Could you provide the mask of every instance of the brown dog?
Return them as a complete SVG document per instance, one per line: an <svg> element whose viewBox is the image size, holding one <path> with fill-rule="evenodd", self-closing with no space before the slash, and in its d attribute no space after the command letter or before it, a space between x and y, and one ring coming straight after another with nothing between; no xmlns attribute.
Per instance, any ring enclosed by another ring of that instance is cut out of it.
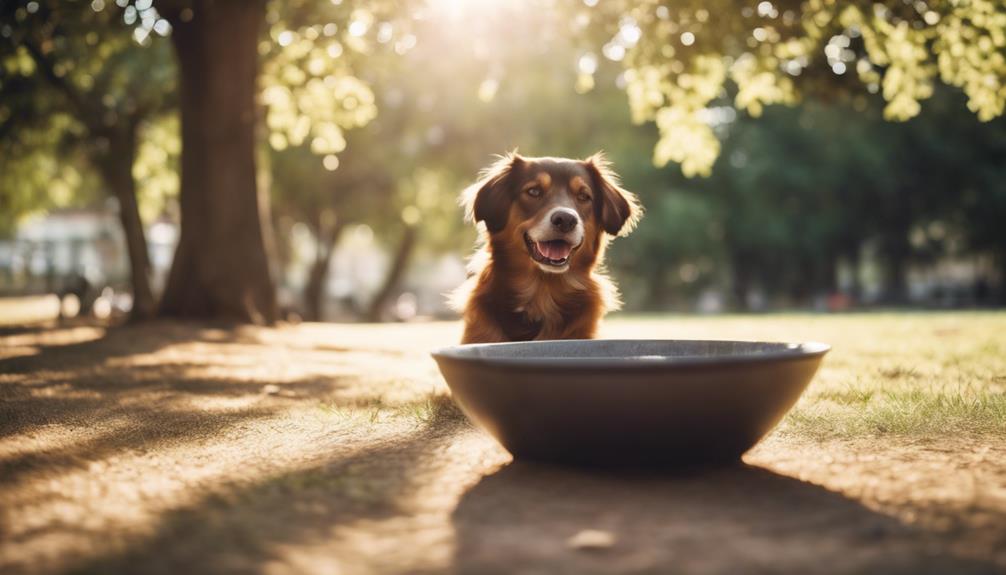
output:
<svg viewBox="0 0 1006 575"><path fill-rule="evenodd" d="M470 265L471 277L452 297L455 307L463 312L465 326L462 344L555 339L592 339L600 319L606 311L619 307L618 290L601 269L604 249L611 236L628 234L642 214L636 196L620 187L618 178L600 153L582 161L556 158L525 158L511 152L484 171L480 180L461 195L468 219L485 224L484 246L477 251Z"/></svg>

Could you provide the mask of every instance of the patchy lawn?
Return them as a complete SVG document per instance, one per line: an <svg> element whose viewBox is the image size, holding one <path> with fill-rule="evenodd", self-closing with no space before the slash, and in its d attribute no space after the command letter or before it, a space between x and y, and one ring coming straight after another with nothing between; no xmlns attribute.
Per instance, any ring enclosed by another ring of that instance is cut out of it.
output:
<svg viewBox="0 0 1006 575"><path fill-rule="evenodd" d="M1006 438L1006 313L904 313L830 316L820 315L796 315L670 319L662 316L612 322L608 330L611 337L692 338L723 338L781 340L821 340L834 346L821 371L805 395L780 428L781 434L816 439L859 438L891 435L935 440L950 435L996 435Z"/></svg>
<svg viewBox="0 0 1006 575"><path fill-rule="evenodd" d="M454 323L394 325L304 325L270 329L165 324L107 330L95 326L0 330L0 573L236 573L595 572L992 573L1006 568L1006 313L967 314L792 315L720 318L635 317L612 319L603 330L608 337L822 340L835 347L800 403L772 436L745 456L746 466L686 474L594 473L517 462L459 416L427 351L456 341L461 329Z"/></svg>

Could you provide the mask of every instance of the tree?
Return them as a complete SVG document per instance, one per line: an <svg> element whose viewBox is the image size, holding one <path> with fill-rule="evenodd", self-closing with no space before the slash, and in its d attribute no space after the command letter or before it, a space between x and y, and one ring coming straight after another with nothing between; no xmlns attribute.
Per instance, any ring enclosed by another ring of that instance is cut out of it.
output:
<svg viewBox="0 0 1006 575"><path fill-rule="evenodd" d="M2 73L0 84L3 106L0 112L0 133L6 162L23 162L24 170L4 171L19 181L9 183L11 188L26 190L32 180L27 174L43 163L42 156L79 154L117 200L128 251L133 297L132 320L153 318L156 306L150 283L150 264L133 174L143 125L153 121L171 108L171 65L160 41L141 49L135 40L166 33L165 23L144 18L139 22L134 8L131 25L122 24L125 11L110 8L100 10L85 3L18 2L7 3L0 11Z"/></svg>
<svg viewBox="0 0 1006 575"><path fill-rule="evenodd" d="M374 134L379 130L365 129L349 136L347 148L336 166L330 159L326 165L307 146L288 147L272 153L273 200L277 222L281 229L289 229L291 225L283 225L280 220L305 224L312 234L315 250L302 297L306 320L317 321L323 319L323 300L332 257L337 243L346 227L354 223L380 221L380 210L388 210L395 184L394 175L386 161L387 153L374 143ZM325 165L337 169L329 170Z"/></svg>
<svg viewBox="0 0 1006 575"><path fill-rule="evenodd" d="M388 224L401 224L394 201L396 185L406 164L397 155L402 138L402 115L391 106L391 114L378 118L376 96L370 85L402 70L397 54L405 51L402 38L410 37L408 11L403 18L389 1L347 7L309 2L292 2L270 6L271 38L263 79L273 174L273 199L279 219L306 224L314 239L314 257L302 295L307 319L321 319L326 280L337 240L347 225L365 221L380 231ZM400 18L393 27L389 18ZM364 72L357 77L357 66Z"/></svg>
<svg viewBox="0 0 1006 575"><path fill-rule="evenodd" d="M665 297L650 299L653 305L665 303L668 292L681 293L697 285L731 286L735 305L745 308L749 294L757 288L775 303L807 305L812 297L841 290L836 272L841 261L858 271L861 251L870 246L884 276L884 297L888 303L903 303L907 297L907 272L911 264L925 264L936 256L988 253L1001 257L1003 235L991 222L1003 216L1003 204L997 202L1006 181L1006 152L1002 117L987 123L976 122L953 89L938 89L927 113L900 124L884 121L879 97L855 99L852 106L808 102L796 108L772 106L758 119L740 116L716 127L723 149L709 178L691 179L662 171L665 192L647 198L647 220L635 233L632 253L614 260L620 276L642 275L651 292ZM715 111L721 118L732 119L733 113L722 108ZM729 270L729 274L717 278L716 270ZM964 252L961 238L971 243ZM853 284L853 296L861 295Z"/></svg>
<svg viewBox="0 0 1006 575"><path fill-rule="evenodd" d="M275 285L270 263L272 249L268 194L256 172L257 129L262 127L262 137L276 149L309 141L313 152L333 157L345 147L342 129L369 121L375 112L366 100L370 91L354 77L343 55L347 48L364 52L371 13L338 5L298 2L266 4L265 0L220 0L213 2L190 2L186 0L157 0L156 7L172 23L172 38L179 67L182 127L181 236L161 308L164 315L270 323L279 318ZM302 24L306 14L328 24ZM261 77L260 49L265 52L265 74ZM263 31L268 8L270 27ZM351 18L357 26L344 25Z"/></svg>
<svg viewBox="0 0 1006 575"><path fill-rule="evenodd" d="M1003 114L1006 103L1006 5L996 0L925 1L915 2L887 1L785 0L765 1L739 8L732 0L668 2L602 2L594 9L581 8L606 40L602 53L625 64L629 101L636 122L655 121L661 136L654 150L654 163L679 162L685 175L708 175L721 148L709 122L709 109L729 90L736 108L756 117L770 104L795 104L803 96L831 99L847 97L863 91L881 94L885 101L884 117L901 122L920 114L922 102L932 96L937 77L945 84L962 89L968 98L967 106L983 122Z"/></svg>
<svg viewBox="0 0 1006 575"><path fill-rule="evenodd" d="M256 95L258 71L258 42L265 11L265 0L223 0L212 2L156 2L157 9L172 25L171 37L178 63L182 145L180 197L181 230L179 242L161 304L162 315L182 317L212 317L242 321L271 322L277 319L276 297L267 254L267 233L262 212L268 205L260 199L255 163Z"/></svg>

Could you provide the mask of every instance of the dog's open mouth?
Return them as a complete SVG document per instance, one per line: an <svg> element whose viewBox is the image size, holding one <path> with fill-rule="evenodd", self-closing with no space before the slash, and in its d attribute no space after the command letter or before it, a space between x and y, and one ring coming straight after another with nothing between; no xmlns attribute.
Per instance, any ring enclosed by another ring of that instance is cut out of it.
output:
<svg viewBox="0 0 1006 575"><path fill-rule="evenodd" d="M525 234L524 238L529 252L533 260L543 264L560 267L567 264L572 253L576 247L564 240L560 239L541 241L532 240L530 236Z"/></svg>

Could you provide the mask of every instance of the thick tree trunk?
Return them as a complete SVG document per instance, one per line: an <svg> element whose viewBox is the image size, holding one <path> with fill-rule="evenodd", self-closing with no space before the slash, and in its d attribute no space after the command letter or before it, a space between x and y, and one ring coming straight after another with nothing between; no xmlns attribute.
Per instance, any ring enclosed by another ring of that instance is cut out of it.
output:
<svg viewBox="0 0 1006 575"><path fill-rule="evenodd" d="M140 216L136 194L136 187L132 172L137 146L137 123L131 119L123 129L110 135L110 145L107 154L97 160L103 178L117 200L119 209L119 216L125 236L130 267L130 275L133 294L133 304L129 321L141 321L153 318L156 314L157 308L150 282L151 265L142 221Z"/></svg>
<svg viewBox="0 0 1006 575"><path fill-rule="evenodd" d="M268 261L266 239L267 198L257 189L255 161L255 104L258 69L257 43L264 14L264 0L216 0L191 3L187 9L163 10L173 26L172 38L179 64L182 130L181 183L181 235L161 305L162 315L191 318L214 318L260 323L273 323L278 317L276 292Z"/></svg>
<svg viewBox="0 0 1006 575"><path fill-rule="evenodd" d="M406 270L415 246L417 238L417 228L413 225L406 224L394 259L382 286L370 304L366 317L367 321L375 322L381 321L383 312L386 307L391 296L397 288Z"/></svg>
<svg viewBox="0 0 1006 575"><path fill-rule="evenodd" d="M318 243L316 257L309 274L309 278L305 287L304 298L307 320L312 321L322 321L326 280L328 275L331 259L346 222L340 220L325 229L321 229L324 225L316 229L316 236Z"/></svg>

